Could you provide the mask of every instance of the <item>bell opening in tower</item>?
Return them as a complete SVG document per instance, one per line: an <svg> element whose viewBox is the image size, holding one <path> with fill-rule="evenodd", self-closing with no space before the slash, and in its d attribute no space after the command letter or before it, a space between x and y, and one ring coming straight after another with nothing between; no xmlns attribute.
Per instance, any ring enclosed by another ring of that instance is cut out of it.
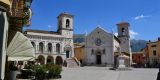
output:
<svg viewBox="0 0 160 80"><path fill-rule="evenodd" d="M122 35L125 35L125 28L122 28Z"/></svg>
<svg viewBox="0 0 160 80"><path fill-rule="evenodd" d="M66 28L69 28L70 24L70 22L68 18L66 21Z"/></svg>

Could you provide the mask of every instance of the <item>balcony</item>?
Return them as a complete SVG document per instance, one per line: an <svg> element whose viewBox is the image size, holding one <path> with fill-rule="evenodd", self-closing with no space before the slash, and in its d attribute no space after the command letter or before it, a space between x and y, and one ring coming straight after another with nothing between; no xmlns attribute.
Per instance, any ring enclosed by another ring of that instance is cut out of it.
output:
<svg viewBox="0 0 160 80"><path fill-rule="evenodd" d="M65 53L61 52L62 53L56 52L44 52L38 51L34 54L38 54L49 55L65 55Z"/></svg>

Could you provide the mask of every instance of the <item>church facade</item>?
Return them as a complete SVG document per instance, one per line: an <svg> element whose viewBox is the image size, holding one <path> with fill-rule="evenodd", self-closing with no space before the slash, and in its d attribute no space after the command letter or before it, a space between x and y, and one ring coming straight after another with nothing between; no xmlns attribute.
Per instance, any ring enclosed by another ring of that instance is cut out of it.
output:
<svg viewBox="0 0 160 80"><path fill-rule="evenodd" d="M86 36L85 43L85 56L84 63L88 65L109 65L113 66L116 62L116 56L121 55L119 54L125 53L130 54L130 46L129 29L129 23L125 22L123 22L118 24L117 23L118 29L118 36L116 36L112 33L107 32L107 31L100 27L98 27L95 29L90 33Z"/></svg>
<svg viewBox="0 0 160 80"><path fill-rule="evenodd" d="M44 64L48 63L53 62L57 64L63 64L63 63L65 59L70 58L74 56L73 39L73 15L66 13L62 13L57 17L58 19L58 30L54 32L55 31L51 31L37 30L27 29L24 33L30 40L35 49L36 58L37 60L40 64Z"/></svg>

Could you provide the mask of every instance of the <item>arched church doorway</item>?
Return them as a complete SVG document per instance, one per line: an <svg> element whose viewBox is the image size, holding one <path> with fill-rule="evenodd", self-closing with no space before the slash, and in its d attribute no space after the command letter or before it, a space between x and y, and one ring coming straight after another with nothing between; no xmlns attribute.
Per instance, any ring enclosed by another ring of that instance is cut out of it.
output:
<svg viewBox="0 0 160 80"><path fill-rule="evenodd" d="M101 63L101 55L99 54L97 55L96 56L97 64L100 65Z"/></svg>
<svg viewBox="0 0 160 80"><path fill-rule="evenodd" d="M102 63L101 56L101 52L102 51L98 50L96 52L96 64L99 65Z"/></svg>

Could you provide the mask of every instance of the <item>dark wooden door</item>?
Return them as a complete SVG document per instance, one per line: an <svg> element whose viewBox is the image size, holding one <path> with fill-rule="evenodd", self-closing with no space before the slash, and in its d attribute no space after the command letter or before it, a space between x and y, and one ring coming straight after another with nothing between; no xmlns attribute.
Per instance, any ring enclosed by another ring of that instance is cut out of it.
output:
<svg viewBox="0 0 160 80"><path fill-rule="evenodd" d="M97 55L97 64L101 64L101 55Z"/></svg>

